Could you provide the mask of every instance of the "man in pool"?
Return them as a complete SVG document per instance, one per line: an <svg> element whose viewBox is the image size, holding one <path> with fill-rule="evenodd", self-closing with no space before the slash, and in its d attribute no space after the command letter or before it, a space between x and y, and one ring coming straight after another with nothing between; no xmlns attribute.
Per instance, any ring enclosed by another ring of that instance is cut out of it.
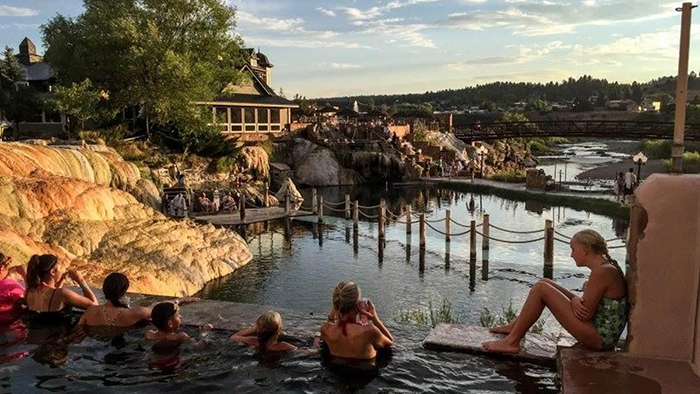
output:
<svg viewBox="0 0 700 394"><path fill-rule="evenodd" d="M570 243L571 255L578 267L583 266L591 270L590 278L584 285L583 297L578 297L570 291L550 280L542 279L532 287L519 316L513 323L492 328L492 332L508 335L502 340L483 342L482 347L487 352L516 354L520 352L521 342L529 328L537 321L546 306L560 324L584 346L596 350L613 350L627 322L627 285L621 269L615 260L610 257L604 238L594 230L583 230L574 235Z"/></svg>

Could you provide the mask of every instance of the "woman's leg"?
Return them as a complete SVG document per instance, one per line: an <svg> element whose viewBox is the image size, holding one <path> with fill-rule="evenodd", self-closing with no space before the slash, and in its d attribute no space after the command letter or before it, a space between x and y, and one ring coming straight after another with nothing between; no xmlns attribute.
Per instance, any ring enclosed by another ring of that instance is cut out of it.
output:
<svg viewBox="0 0 700 394"><path fill-rule="evenodd" d="M593 323L579 320L574 314L571 308L571 302L566 295L546 282L540 280L531 290L519 316L513 324L511 332L503 340L486 342L481 345L485 351L503 353L518 353L520 349L520 342L530 328L540 316L545 306L548 307L559 323L580 342L585 346L593 348L601 348L601 339Z"/></svg>
<svg viewBox="0 0 700 394"><path fill-rule="evenodd" d="M566 296L570 300L576 295L570 291L562 286L551 280L546 278L539 281L552 286ZM499 326L494 326L488 330L493 333L510 334L515 324L515 320L514 322L508 324Z"/></svg>

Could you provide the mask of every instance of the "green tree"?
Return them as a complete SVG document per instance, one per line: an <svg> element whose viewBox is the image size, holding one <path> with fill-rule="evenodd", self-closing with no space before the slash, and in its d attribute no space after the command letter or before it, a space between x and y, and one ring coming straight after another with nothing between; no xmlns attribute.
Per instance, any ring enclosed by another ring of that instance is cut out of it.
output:
<svg viewBox="0 0 700 394"><path fill-rule="evenodd" d="M0 60L0 111L7 120L14 124L15 136L20 122L33 120L37 112L40 112L43 104L36 90L25 82L23 69L14 54L11 48L6 47Z"/></svg>
<svg viewBox="0 0 700 394"><path fill-rule="evenodd" d="M597 98L595 105L595 107L602 108L606 107L608 99L608 98L605 92L599 92Z"/></svg>
<svg viewBox="0 0 700 394"><path fill-rule="evenodd" d="M210 101L222 92L226 86L240 82L242 78L239 68L244 59L240 39L231 33L235 26L235 9L218 0L84 0L84 13L73 19L59 14L42 27L44 40L47 49L45 57L57 73L60 83L66 86L90 79L94 90L108 92L110 104L116 109L137 105L141 107L145 115L147 132L152 125L163 131L171 130L173 124L191 127L193 123L208 123L194 103Z"/></svg>
<svg viewBox="0 0 700 394"><path fill-rule="evenodd" d="M74 130L78 127L77 122L81 130L85 130L85 123L91 121L104 121L116 115L115 111L108 103L108 96L105 92L96 90L89 79L85 79L82 83L74 83L67 87L61 86L57 86L55 92L55 106L57 111L73 118L75 122L71 122L71 126Z"/></svg>
<svg viewBox="0 0 700 394"><path fill-rule="evenodd" d="M580 112L593 110L593 106L590 102L586 97L585 97L578 96L574 98L572 107L573 106L572 110L575 111Z"/></svg>
<svg viewBox="0 0 700 394"><path fill-rule="evenodd" d="M293 100L300 108L292 109L294 115L299 116L305 116L309 117L314 115L316 108L313 102L298 94L296 94Z"/></svg>

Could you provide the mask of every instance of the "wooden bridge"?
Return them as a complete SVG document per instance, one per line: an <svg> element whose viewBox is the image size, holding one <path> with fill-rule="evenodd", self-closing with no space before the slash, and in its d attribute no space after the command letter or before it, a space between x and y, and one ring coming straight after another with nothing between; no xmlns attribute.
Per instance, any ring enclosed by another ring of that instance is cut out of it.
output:
<svg viewBox="0 0 700 394"><path fill-rule="evenodd" d="M491 140L508 138L585 137L608 139L673 139L674 122L624 121L596 120L579 121L575 120L557 120L555 121L503 122L478 122L456 127L454 133L457 138L466 142ZM686 124L685 131L685 140L700 141L700 124Z"/></svg>

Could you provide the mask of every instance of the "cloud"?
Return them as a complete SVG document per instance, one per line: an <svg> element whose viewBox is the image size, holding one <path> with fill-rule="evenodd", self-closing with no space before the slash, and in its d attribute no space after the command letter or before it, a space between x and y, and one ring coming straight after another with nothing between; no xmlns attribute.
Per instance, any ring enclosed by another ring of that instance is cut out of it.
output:
<svg viewBox="0 0 700 394"><path fill-rule="evenodd" d="M470 68L473 66L496 65L518 65L527 63L544 58L549 55L554 51L571 48L571 46L564 45L562 41L553 41L545 45L520 46L518 56L496 56L477 58L472 59L457 63L451 63L446 66L451 70L462 71Z"/></svg>
<svg viewBox="0 0 700 394"><path fill-rule="evenodd" d="M11 23L9 24L0 24L0 30L15 29L38 29L40 26L40 24L33 24L15 23Z"/></svg>
<svg viewBox="0 0 700 394"><path fill-rule="evenodd" d="M338 70L357 69L362 68L361 66L353 64L343 63L329 62L331 63L325 62L323 62L318 65L323 68L329 68Z"/></svg>
<svg viewBox="0 0 700 394"><path fill-rule="evenodd" d="M537 36L568 33L573 32L578 26L595 25L610 25L623 22L638 22L672 17L677 14L674 9L663 5L659 5L658 0L632 0L572 2L560 0L510 0L494 9L466 11L450 14L447 18L437 21L436 25L472 30L484 30L490 28L501 28L512 30L515 34L527 36Z"/></svg>
<svg viewBox="0 0 700 394"><path fill-rule="evenodd" d="M275 47L298 48L314 49L323 48L364 49L372 49L372 47L352 42L330 40L312 39L304 38L300 39L292 38L281 38L259 37L249 36L245 38L247 42L252 42L256 45L259 45Z"/></svg>
<svg viewBox="0 0 700 394"><path fill-rule="evenodd" d="M336 15L336 13L334 11L326 9L322 7L318 7L316 10L330 17L335 17Z"/></svg>
<svg viewBox="0 0 700 394"><path fill-rule="evenodd" d="M32 9L21 7L17 7L5 5L0 5L0 16L15 17L29 17L38 15L40 11Z"/></svg>
<svg viewBox="0 0 700 394"><path fill-rule="evenodd" d="M393 0L382 6L376 6L363 10L357 8L347 7L341 8L349 19L354 20L364 20L373 19L382 16L383 14L392 10L398 9L414 5L426 3L432 3L440 0Z"/></svg>
<svg viewBox="0 0 700 394"><path fill-rule="evenodd" d="M404 46L413 47L432 48L436 47L435 43L430 39L423 35L422 31L431 27L424 24L414 24L402 25L393 23L394 20L381 20L361 24L367 27L361 33L368 34L379 34L385 36L388 43L402 42Z"/></svg>
<svg viewBox="0 0 700 394"><path fill-rule="evenodd" d="M304 26L306 23L304 19L298 18L294 18L282 19L266 17L260 17L244 11L238 10L238 27L243 31L269 31L298 36L302 36L319 39L326 39L334 37L339 34L332 31L325 31L307 30Z"/></svg>
<svg viewBox="0 0 700 394"><path fill-rule="evenodd" d="M632 37L623 37L609 43L590 46L578 45L574 46L572 57L586 58L590 59L596 57L606 61L632 58L648 60L677 59L680 33L680 29L677 25L669 29L658 31L651 33L645 33Z"/></svg>

